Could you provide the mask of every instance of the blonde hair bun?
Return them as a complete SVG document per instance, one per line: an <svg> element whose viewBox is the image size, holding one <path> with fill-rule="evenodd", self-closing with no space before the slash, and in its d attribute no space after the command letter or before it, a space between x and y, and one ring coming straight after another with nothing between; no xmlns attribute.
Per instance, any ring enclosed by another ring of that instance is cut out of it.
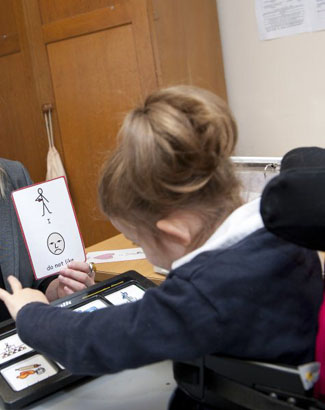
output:
<svg viewBox="0 0 325 410"><path fill-rule="evenodd" d="M228 106L221 98L206 90L190 86L176 86L156 91L148 96L143 104L130 112L125 119L119 133L120 144L104 168L100 188L101 203L104 211L111 216L127 217L127 213L122 211L125 206L120 204L116 193L124 191L123 196L128 203L129 210L137 215L146 214L146 219L154 219L169 212L173 209L192 207L217 208L216 200L222 198L225 205L229 207L229 199L233 202L238 185L229 157L233 153L237 140L237 129L235 121Z"/></svg>

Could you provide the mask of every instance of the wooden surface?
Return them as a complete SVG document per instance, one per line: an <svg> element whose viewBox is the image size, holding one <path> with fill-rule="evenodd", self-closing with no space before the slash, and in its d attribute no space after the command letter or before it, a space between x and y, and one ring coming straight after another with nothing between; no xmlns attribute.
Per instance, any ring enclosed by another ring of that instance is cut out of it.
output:
<svg viewBox="0 0 325 410"><path fill-rule="evenodd" d="M35 182L44 181L46 173L46 160L48 145L42 109L42 105L50 103L53 107L53 126L55 145L60 154L68 177L69 187L81 230L86 246L116 235L117 231L103 218L98 210L96 189L99 171L108 151L115 146L117 133L126 112L144 99L147 94L158 88L181 83L203 86L225 97L226 94L215 0L0 0L0 156L21 161L27 168Z"/></svg>
<svg viewBox="0 0 325 410"><path fill-rule="evenodd" d="M106 8L115 7L117 2L116 0L70 0L66 1L58 0L38 0L42 18L42 23L45 24L79 15L86 14L95 10Z"/></svg>
<svg viewBox="0 0 325 410"><path fill-rule="evenodd" d="M117 133L125 113L139 103L145 95L157 87L153 53L150 49L151 42L144 0L129 0L114 4L109 2L96 1L86 10L86 2L72 2L69 9L66 8L66 0L55 0L55 8L53 2L43 0L41 9L42 21L51 21L43 25L43 38L48 56L48 61L55 98L56 115L59 123L62 155L69 182L69 186L81 230L86 246L117 234L115 228L99 213L97 199L97 184L100 168L105 159L107 152L115 147ZM61 18L63 14L67 17Z"/></svg>
<svg viewBox="0 0 325 410"><path fill-rule="evenodd" d="M45 161L47 149L47 142L44 124L41 111L39 111L35 85L32 80L33 73L23 15L22 3L18 0L1 0L0 5L0 157L21 161L28 169L32 177L36 179L43 177L45 170Z"/></svg>
<svg viewBox="0 0 325 410"><path fill-rule="evenodd" d="M129 270L134 270L145 276L150 280L159 285L165 279L165 275L154 272L153 267L154 266L145 259L138 260L96 264L97 269L98 271L96 275L96 281L101 281L113 277L117 274L125 272ZM133 243L128 240L121 234L120 234L109 239L105 240L87 248L86 253L90 252L108 250L112 250L132 248L136 247Z"/></svg>
<svg viewBox="0 0 325 410"><path fill-rule="evenodd" d="M164 87L179 84L189 84L206 88L214 92L227 101L226 88L217 10L216 0L148 0L149 13L158 78L160 87Z"/></svg>

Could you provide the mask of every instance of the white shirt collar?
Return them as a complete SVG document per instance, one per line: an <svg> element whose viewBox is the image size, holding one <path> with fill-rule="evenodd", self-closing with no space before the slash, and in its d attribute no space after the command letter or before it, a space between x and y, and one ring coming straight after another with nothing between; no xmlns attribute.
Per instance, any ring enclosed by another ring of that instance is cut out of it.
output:
<svg viewBox="0 0 325 410"><path fill-rule="evenodd" d="M199 254L207 251L226 248L238 242L245 237L264 226L259 210L260 206L260 197L243 205L230 214L227 219L223 222L206 242L199 248L174 261L172 264L172 269L175 269L189 262Z"/></svg>

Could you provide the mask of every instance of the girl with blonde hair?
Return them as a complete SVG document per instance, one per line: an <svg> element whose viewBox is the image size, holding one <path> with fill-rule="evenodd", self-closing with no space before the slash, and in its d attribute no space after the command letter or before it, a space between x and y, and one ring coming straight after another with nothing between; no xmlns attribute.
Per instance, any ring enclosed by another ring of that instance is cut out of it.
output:
<svg viewBox="0 0 325 410"><path fill-rule="evenodd" d="M119 134L119 144L103 168L99 189L101 207L109 219L125 236L142 247L149 261L170 271L166 281L158 287L149 289L141 300L121 306L114 306L87 314L80 314L48 305L45 296L28 289L23 289L17 280L10 278L13 295L1 290L0 295L17 321L18 332L23 341L38 350L48 354L74 373L101 374L139 366L166 359L189 360L213 353L243 358L293 364L300 364L313 360L318 312L322 297L322 283L320 263L316 253L303 249L277 238L265 229L259 211L259 199L242 205L239 183L229 156L233 154L237 138L237 128L229 107L219 98L206 90L185 86L178 86L154 92L142 104L127 114ZM204 404L193 402L183 393L184 403L175 408L205 408Z"/></svg>

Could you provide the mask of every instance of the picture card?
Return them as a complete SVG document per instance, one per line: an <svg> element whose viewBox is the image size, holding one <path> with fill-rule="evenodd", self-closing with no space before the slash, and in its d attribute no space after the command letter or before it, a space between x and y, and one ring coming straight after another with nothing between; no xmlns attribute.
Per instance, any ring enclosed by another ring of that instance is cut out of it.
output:
<svg viewBox="0 0 325 410"><path fill-rule="evenodd" d="M12 194L12 198L28 251L35 276L38 279L57 273L61 269L65 267L70 261L74 260L85 261L85 252L83 243L75 213L66 182L65 177L61 177L42 183L36 184L16 190Z"/></svg>
<svg viewBox="0 0 325 410"><path fill-rule="evenodd" d="M43 356L39 354L37 354L25 360L16 363L1 370L1 374L10 386L14 391L20 391L50 377L54 375L58 372L57 368Z"/></svg>
<svg viewBox="0 0 325 410"><path fill-rule="evenodd" d="M33 349L24 343L22 341L19 337L18 334L14 334L12 335L0 340L0 364L2 364L17 357L29 352L33 350Z"/></svg>
<svg viewBox="0 0 325 410"><path fill-rule="evenodd" d="M106 295L105 297L108 301L114 305L120 305L122 304L134 302L141 299L145 293L144 290L139 287L135 285L131 285L126 287L125 287L113 293Z"/></svg>
<svg viewBox="0 0 325 410"><path fill-rule="evenodd" d="M109 306L99 299L96 299L96 300L81 306L73 310L77 312L90 312L101 309Z"/></svg>
<svg viewBox="0 0 325 410"><path fill-rule="evenodd" d="M143 248L131 248L127 249L115 250L101 251L91 252L87 253L87 262L93 262L97 264L100 263L114 262L125 261L130 260L145 259L146 257L142 249Z"/></svg>

